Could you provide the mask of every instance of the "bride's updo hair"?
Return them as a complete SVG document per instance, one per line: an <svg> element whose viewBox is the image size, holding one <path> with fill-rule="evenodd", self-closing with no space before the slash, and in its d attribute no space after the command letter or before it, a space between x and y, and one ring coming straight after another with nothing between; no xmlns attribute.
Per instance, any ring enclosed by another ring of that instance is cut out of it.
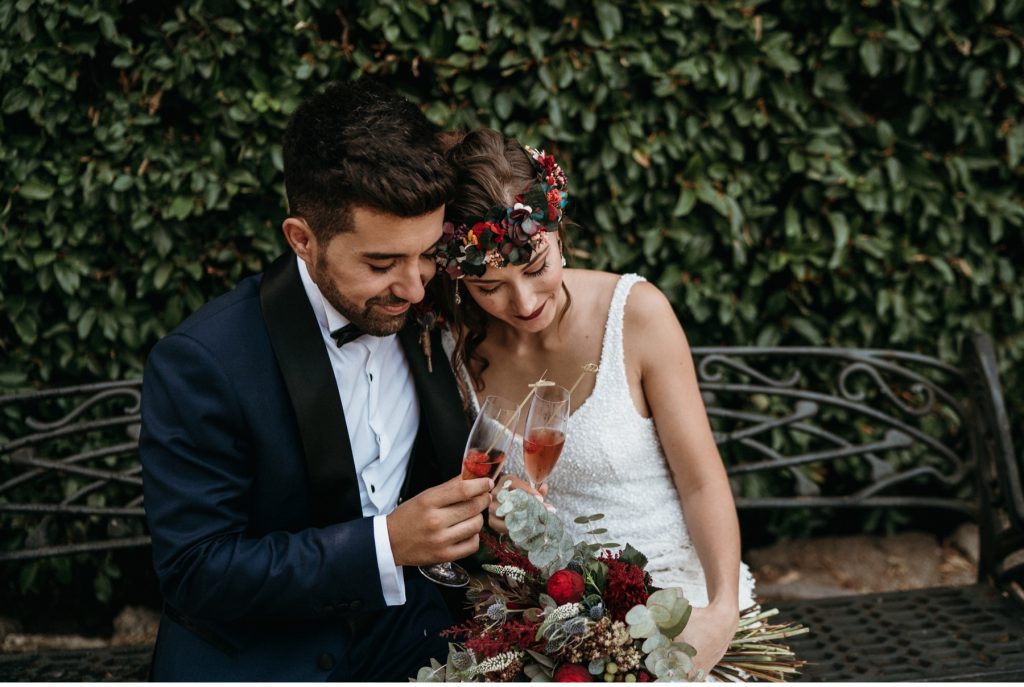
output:
<svg viewBox="0 0 1024 687"><path fill-rule="evenodd" d="M454 196L445 206L445 219L457 225L482 217L490 209L496 206L512 207L515 197L538 179L537 172L530 158L520 143L490 128L478 128L467 133L447 132L440 137L448 161L455 171L456 181ZM466 407L471 407L468 389L459 371L463 366L468 370L475 391L483 391L482 375L490 363L476 350L486 337L488 316L476 303L465 288L446 274L438 274L430 286L434 301L450 324L456 344L451 361ZM565 252L567 249L565 227L567 220L563 219L557 232ZM571 297L563 281L562 287L567 301L559 314L559 322L571 305ZM460 290L460 303L455 303L456 288Z"/></svg>

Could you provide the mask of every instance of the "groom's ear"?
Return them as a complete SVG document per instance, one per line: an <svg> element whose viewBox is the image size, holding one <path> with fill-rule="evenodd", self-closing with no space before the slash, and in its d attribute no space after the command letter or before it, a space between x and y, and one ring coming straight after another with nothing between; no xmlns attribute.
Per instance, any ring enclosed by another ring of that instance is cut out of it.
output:
<svg viewBox="0 0 1024 687"><path fill-rule="evenodd" d="M289 217L282 222L282 231L289 245L298 257L309 265L314 261L316 247L316 238L308 224L303 218Z"/></svg>

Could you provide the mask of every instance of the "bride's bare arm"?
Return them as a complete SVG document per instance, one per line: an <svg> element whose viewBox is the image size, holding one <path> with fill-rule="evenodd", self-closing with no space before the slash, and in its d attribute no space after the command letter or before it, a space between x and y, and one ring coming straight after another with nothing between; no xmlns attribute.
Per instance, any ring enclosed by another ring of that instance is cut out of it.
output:
<svg viewBox="0 0 1024 687"><path fill-rule="evenodd" d="M721 657L738 624L740 537L735 505L725 471L715 443L700 394L690 349L683 331L668 300L655 286L642 282L634 286L627 302L624 336L626 364L635 403L646 406L653 418L672 473L690 535L705 574L709 601L708 609L695 613L682 638L698 648L697 666L708 671Z"/></svg>

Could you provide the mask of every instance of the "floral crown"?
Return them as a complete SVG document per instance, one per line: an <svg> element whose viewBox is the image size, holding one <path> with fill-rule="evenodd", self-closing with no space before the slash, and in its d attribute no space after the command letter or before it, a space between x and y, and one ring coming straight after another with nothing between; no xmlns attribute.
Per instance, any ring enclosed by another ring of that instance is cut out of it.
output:
<svg viewBox="0 0 1024 687"><path fill-rule="evenodd" d="M536 248L544 242L546 232L557 231L568 199L567 178L552 156L528 146L523 146L537 173L537 178L521 193L515 196L513 207L501 205L490 208L482 217L456 225L450 221L443 224L443 235L438 245L437 265L455 280L467 275L482 276L488 267L528 264Z"/></svg>

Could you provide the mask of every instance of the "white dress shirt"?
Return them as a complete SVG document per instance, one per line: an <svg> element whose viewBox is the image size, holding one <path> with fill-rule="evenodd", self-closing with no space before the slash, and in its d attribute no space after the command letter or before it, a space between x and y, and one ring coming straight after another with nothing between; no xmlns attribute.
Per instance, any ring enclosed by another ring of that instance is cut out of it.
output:
<svg viewBox="0 0 1024 687"><path fill-rule="evenodd" d="M402 566L395 566L385 518L397 505L418 428L420 409L409 365L396 335L380 337L365 334L339 348L329 333L350 323L324 297L312 280L303 260L296 258L302 282L317 319L336 379L353 454L363 516L372 517L378 569L385 603L390 606L404 604L406 599Z"/></svg>

